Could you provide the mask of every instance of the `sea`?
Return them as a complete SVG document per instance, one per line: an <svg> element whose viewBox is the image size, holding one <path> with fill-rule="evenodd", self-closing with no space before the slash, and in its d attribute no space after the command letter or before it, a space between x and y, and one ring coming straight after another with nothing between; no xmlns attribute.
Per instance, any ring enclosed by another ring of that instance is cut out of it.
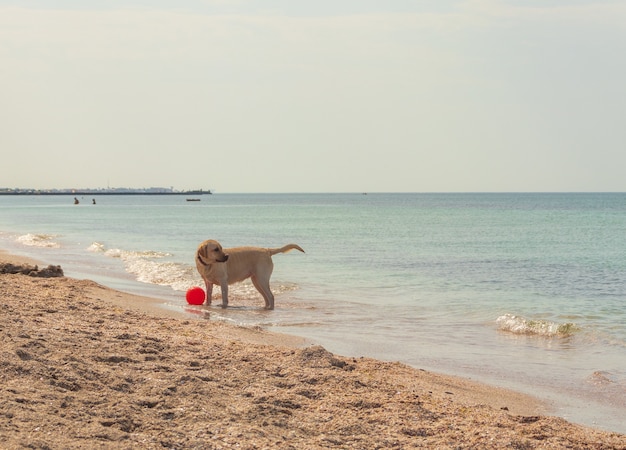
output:
<svg viewBox="0 0 626 450"><path fill-rule="evenodd" d="M89 195L75 205L71 196L57 195L0 196L0 249L62 266L67 276L92 279L115 289L158 298L163 308L179 311L196 320L219 321L301 336L339 355L397 361L419 368L457 376L530 394L548 402L551 414L582 424L626 434L626 193L417 193L217 194L188 198L178 195ZM239 246L279 247L295 242L306 251L275 255L272 288L276 298L276 310L266 312L263 300L249 281L230 287L230 306L223 310L217 288L212 306L189 306L184 297L189 288L203 285L194 263L196 247L205 239L217 239L225 248Z"/></svg>

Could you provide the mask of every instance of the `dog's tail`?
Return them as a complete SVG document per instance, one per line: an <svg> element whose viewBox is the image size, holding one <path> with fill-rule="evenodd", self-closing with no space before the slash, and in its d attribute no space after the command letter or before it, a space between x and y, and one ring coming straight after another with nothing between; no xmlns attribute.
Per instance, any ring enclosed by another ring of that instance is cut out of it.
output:
<svg viewBox="0 0 626 450"><path fill-rule="evenodd" d="M305 253L303 249L299 246L295 244L289 244L280 248L276 248L268 249L270 253L270 255L274 255L280 253L285 253L291 250L295 249L300 251L301 252Z"/></svg>

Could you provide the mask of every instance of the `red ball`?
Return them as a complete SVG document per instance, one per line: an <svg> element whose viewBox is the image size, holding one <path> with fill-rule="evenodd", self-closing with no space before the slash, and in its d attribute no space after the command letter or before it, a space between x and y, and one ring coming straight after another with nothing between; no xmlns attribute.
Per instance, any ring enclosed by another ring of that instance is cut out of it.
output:
<svg viewBox="0 0 626 450"><path fill-rule="evenodd" d="M186 301L191 305L201 305L205 302L206 295L204 291L201 287L196 286L189 289L186 294Z"/></svg>

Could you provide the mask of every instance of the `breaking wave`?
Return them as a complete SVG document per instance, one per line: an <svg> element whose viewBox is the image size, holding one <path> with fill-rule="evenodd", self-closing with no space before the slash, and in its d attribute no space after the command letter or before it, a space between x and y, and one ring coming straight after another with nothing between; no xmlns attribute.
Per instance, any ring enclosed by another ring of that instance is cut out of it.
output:
<svg viewBox="0 0 626 450"><path fill-rule="evenodd" d="M46 248L59 248L62 246L54 240L58 235L42 234L33 234L29 233L29 234L22 235L16 238L16 241L24 245L28 246Z"/></svg>
<svg viewBox="0 0 626 450"><path fill-rule="evenodd" d="M88 251L96 253L103 253L105 250L104 244L99 243L97 242L93 242L87 249Z"/></svg>
<svg viewBox="0 0 626 450"><path fill-rule="evenodd" d="M574 334L580 328L573 322L560 323L544 320L530 320L523 317L517 316L510 314L506 314L497 318L496 322L499 330L516 334L533 335L551 337L557 336L564 337Z"/></svg>
<svg viewBox="0 0 626 450"><path fill-rule="evenodd" d="M86 250L96 253L100 253L107 257L120 259L124 265L125 271L133 275L137 281L145 283L172 287L175 290L184 291L197 284L199 278L195 272L195 267L168 260L167 258L173 256L167 252L151 251L132 251L115 248L107 249L104 244L97 242L93 242Z"/></svg>

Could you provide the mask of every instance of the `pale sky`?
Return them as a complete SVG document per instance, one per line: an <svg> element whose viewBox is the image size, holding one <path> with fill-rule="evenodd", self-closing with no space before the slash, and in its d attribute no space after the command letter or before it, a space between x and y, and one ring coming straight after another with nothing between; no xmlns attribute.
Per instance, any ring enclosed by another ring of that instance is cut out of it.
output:
<svg viewBox="0 0 626 450"><path fill-rule="evenodd" d="M365 192L626 191L626 1L578 0L384 0L249 1L243 0L0 0L0 187L45 188L75 188L172 186L177 189L212 189L216 192Z"/></svg>

